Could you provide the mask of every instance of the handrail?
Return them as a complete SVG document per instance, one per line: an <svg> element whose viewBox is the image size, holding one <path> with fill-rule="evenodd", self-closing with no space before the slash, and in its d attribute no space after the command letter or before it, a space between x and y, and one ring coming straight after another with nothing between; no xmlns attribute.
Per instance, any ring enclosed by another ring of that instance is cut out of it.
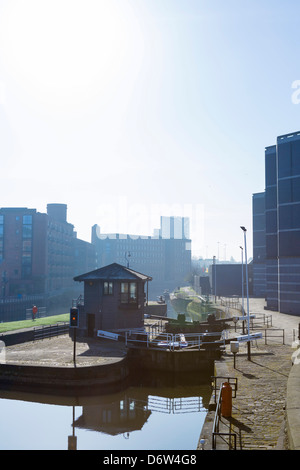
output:
<svg viewBox="0 0 300 470"><path fill-rule="evenodd" d="M228 382L232 387L232 393L233 391L232 397L235 398L236 398L236 393L238 389L238 379L237 377L219 376L212 376L211 378L213 382L213 383L212 387L214 392L215 402L216 404L216 394L217 390L221 390L224 381ZM217 379L225 379L225 380L221 382L221 386L218 389L217 383Z"/></svg>
<svg viewBox="0 0 300 470"><path fill-rule="evenodd" d="M217 448L217 436L221 437L225 436L229 437L229 442L227 442L229 449L230 450L236 450L236 433L232 432L220 432L221 413L222 397L222 386L219 391L219 392L215 414L212 432L212 450L216 450ZM233 438L233 449L232 449L231 440L232 436ZM226 443L225 439L224 440Z"/></svg>
<svg viewBox="0 0 300 470"><path fill-rule="evenodd" d="M137 343L140 345L144 344L147 348L152 347L160 348L165 347L172 351L173 351L179 348L197 348L199 349L211 345L225 346L225 338L222 338L220 332L202 333L189 333L181 334L161 333L157 334L156 332L151 331L149 332L135 332L132 336L130 332L125 332L125 342L126 346L129 342L132 344ZM216 335L220 336L219 340L208 341L208 337L215 337Z"/></svg>
<svg viewBox="0 0 300 470"><path fill-rule="evenodd" d="M67 322L63 322L59 323L50 325L44 325L40 327L34 328L34 341L47 338L50 338L54 336L58 336L67 333L69 329L69 323Z"/></svg>

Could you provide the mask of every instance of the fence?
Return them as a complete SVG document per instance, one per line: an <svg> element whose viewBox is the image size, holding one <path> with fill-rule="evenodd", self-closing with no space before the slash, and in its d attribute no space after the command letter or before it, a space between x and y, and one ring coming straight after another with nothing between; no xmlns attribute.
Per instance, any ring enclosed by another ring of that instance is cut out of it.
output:
<svg viewBox="0 0 300 470"><path fill-rule="evenodd" d="M45 305L46 300L44 295L32 295L34 296L12 297L0 299L0 322L18 321L26 319L26 309L28 309L34 305L38 305L40 304Z"/></svg>
<svg viewBox="0 0 300 470"><path fill-rule="evenodd" d="M263 326L267 328L272 327L272 315L268 314L255 314L255 317L250 319L250 325L252 329L259 328L260 328Z"/></svg>
<svg viewBox="0 0 300 470"><path fill-rule="evenodd" d="M239 297L237 296L234 296L230 297L221 297L220 300L221 305L224 306L237 309L238 310L242 311L242 307L239 301Z"/></svg>
<svg viewBox="0 0 300 470"><path fill-rule="evenodd" d="M43 318L47 316L47 312L46 307L38 307L37 314L36 313L35 318ZM32 308L28 308L27 310L26 308L26 320L32 319L33 315L32 310Z"/></svg>
<svg viewBox="0 0 300 470"><path fill-rule="evenodd" d="M57 336L68 333L69 329L69 322L62 322L56 324L38 327L39 328L34 328L34 341L37 340L48 338L53 338L51 337Z"/></svg>
<svg viewBox="0 0 300 470"><path fill-rule="evenodd" d="M273 328L268 330L266 328L264 331L265 345L270 344L270 341L277 342L277 339L274 340L274 338L280 338L280 345L281 343L281 339L284 346L285 342L285 333L284 329L277 329ZM280 334L275 334L278 333Z"/></svg>

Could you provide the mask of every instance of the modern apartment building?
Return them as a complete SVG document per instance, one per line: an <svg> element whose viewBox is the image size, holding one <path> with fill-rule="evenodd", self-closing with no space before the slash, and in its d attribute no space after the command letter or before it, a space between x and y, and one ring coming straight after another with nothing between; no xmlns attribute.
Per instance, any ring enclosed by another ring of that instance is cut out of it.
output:
<svg viewBox="0 0 300 470"><path fill-rule="evenodd" d="M278 136L275 145L270 146L265 149L265 242L266 248L265 252L266 260L265 264L266 272L266 292L267 308L277 310L284 313L300 314L300 132Z"/></svg>
<svg viewBox="0 0 300 470"><path fill-rule="evenodd" d="M152 236L144 236L113 233L115 234L101 234L100 229L98 225L94 225L92 229L92 242L96 248L97 262L97 266L101 267L115 263L127 266L139 272L147 272L152 279L151 286L149 286L151 298L162 294L165 289L171 290L183 284L187 275L191 273L191 241L189 238L189 219L180 217L161 217L161 228L155 231L156 235Z"/></svg>
<svg viewBox="0 0 300 470"><path fill-rule="evenodd" d="M45 302L47 297L56 296L70 290L76 291L76 284L73 279L75 275L95 268L95 249L92 244L77 239L73 224L67 223L67 206L63 204L47 204L47 213L40 213L33 209L21 207L17 208L0 208L0 321L6 310L17 311L16 304L13 310L7 307L13 302L24 302L27 298L29 303L32 296L40 296L41 302Z"/></svg>
<svg viewBox="0 0 300 470"><path fill-rule="evenodd" d="M253 194L252 199L253 225L253 261L252 265L253 269L253 295L256 297L265 297L266 293L266 232L265 234L266 227L265 216L266 218L265 205L265 192Z"/></svg>

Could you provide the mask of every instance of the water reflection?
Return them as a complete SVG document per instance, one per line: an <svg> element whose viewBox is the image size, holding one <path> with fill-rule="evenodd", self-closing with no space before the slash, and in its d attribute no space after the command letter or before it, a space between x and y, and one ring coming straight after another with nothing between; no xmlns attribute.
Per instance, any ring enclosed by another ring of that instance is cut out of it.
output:
<svg viewBox="0 0 300 470"><path fill-rule="evenodd" d="M181 375L177 377L173 375L159 374L152 375L148 373L145 375L139 375L131 379L130 385L114 393L94 396L76 396L72 397L34 394L22 392L0 391L0 398L7 400L16 400L20 402L47 404L68 407L69 426L63 426L66 430L65 441L58 446L57 442L47 443L51 448L86 449L145 449L174 448L195 449L208 406L210 395L209 379L205 377L196 377L190 374ZM51 426L61 427L60 419L65 419L65 413L63 418L58 418ZM27 429L33 435L38 435L39 429ZM1 436L1 442L5 449L5 436ZM184 436L177 430L185 427ZM39 448L33 443L31 449ZM15 442L16 450L19 442ZM6 423L6 427L11 423Z"/></svg>

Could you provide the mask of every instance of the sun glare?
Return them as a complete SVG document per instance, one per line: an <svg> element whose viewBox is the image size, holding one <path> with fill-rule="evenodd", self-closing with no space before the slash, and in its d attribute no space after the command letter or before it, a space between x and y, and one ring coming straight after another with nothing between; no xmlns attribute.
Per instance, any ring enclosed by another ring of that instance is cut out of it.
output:
<svg viewBox="0 0 300 470"><path fill-rule="evenodd" d="M115 0L30 0L8 2L2 13L0 39L0 52L4 66L13 80L33 98L45 106L56 108L82 104L98 98L102 99L108 87L118 81L129 60L132 43L132 26L129 9L122 8L122 3Z"/></svg>

